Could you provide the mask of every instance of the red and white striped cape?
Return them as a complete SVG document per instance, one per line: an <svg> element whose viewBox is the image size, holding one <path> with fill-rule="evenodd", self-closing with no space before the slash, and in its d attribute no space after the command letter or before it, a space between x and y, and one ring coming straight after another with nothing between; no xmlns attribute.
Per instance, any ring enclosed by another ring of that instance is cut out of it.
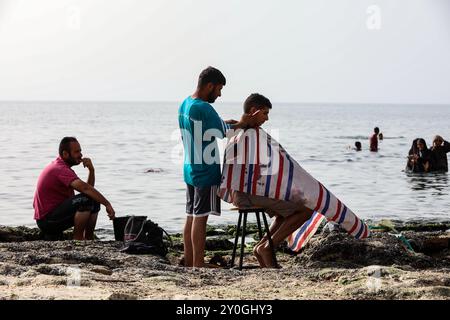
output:
<svg viewBox="0 0 450 320"><path fill-rule="evenodd" d="M301 227L291 235L291 246L296 252L307 242L313 229L317 229L318 224L322 221L320 217L324 216L327 220L336 222L351 235L358 239L363 239L368 237L370 233L368 226L360 219L344 204L324 186L301 167L284 149L281 145L262 129L237 130L228 135L228 142L225 150L221 184L219 191L220 197L226 202L233 203L233 191L239 191L253 195L264 196L269 198L301 203L318 213L317 219L314 215L315 220L308 220L309 228Z"/></svg>

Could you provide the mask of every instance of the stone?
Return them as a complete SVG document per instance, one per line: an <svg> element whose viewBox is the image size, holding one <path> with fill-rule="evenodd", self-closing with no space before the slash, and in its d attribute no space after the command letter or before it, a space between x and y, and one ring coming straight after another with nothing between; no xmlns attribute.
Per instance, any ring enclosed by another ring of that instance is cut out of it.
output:
<svg viewBox="0 0 450 320"><path fill-rule="evenodd" d="M114 272L109 269L104 267L98 266L100 267L95 267L90 270L91 271L95 273L97 273L110 276L110 275L114 274L112 273Z"/></svg>

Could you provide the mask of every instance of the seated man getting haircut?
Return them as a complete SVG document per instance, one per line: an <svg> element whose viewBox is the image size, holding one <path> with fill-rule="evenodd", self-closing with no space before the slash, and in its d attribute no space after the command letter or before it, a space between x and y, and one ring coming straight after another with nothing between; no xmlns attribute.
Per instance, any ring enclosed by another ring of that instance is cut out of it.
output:
<svg viewBox="0 0 450 320"><path fill-rule="evenodd" d="M284 149L281 145L260 127L264 122L268 121L268 115L272 105L267 98L259 94L251 94L244 103L244 112L253 116L252 128L235 131L233 135L228 136L229 140L225 150L225 158L220 189L220 195L223 200L239 207L263 207L266 213L275 218L270 228L270 232L275 248L289 236L299 229L314 216L319 216L313 221L320 221L324 216L327 220L337 222L349 233L359 239L365 238L370 234L367 225L362 221L327 189L319 182L306 172ZM275 267L273 261L267 237L265 236L254 246L254 254L262 267ZM305 233L294 237L292 248L299 248L307 241ZM312 226L309 230L307 234L311 233Z"/></svg>
<svg viewBox="0 0 450 320"><path fill-rule="evenodd" d="M76 240L93 240L94 236L94 231L97 219L97 215L100 209L100 204L104 205L110 219L114 218L115 214L114 210L109 201L98 191L94 188L95 180L95 174L92 162L89 158L83 158L80 145L75 137L64 137L61 141L59 147L59 156L54 161L47 165L40 175L37 184L33 206L35 210L34 217L39 228L41 229L48 239L61 239L62 232L67 229L74 227L73 238ZM82 181L71 168L72 167L81 163L90 170L87 182ZM81 194L75 195L74 190L77 190Z"/></svg>

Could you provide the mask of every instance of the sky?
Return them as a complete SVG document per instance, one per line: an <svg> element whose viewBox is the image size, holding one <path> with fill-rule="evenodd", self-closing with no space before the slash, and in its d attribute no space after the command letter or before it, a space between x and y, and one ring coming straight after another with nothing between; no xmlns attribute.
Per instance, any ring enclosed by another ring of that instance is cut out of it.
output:
<svg viewBox="0 0 450 320"><path fill-rule="evenodd" d="M194 91L200 70L210 65L219 68L227 78L227 84L223 90L222 100L226 102L241 102L252 92L259 92L278 102L323 103L385 103L450 104L450 1L446 0L287 0L277 1L255 0L151 0L0 0L0 100L113 101L180 101Z"/></svg>

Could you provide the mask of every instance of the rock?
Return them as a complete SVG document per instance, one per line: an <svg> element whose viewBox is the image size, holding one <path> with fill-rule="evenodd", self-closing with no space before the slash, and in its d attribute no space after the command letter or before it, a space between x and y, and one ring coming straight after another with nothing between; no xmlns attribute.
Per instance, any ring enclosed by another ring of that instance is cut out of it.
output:
<svg viewBox="0 0 450 320"><path fill-rule="evenodd" d="M0 226L0 242L9 242L28 241L41 240L43 237L39 229L38 228L16 227L10 227Z"/></svg>
<svg viewBox="0 0 450 320"><path fill-rule="evenodd" d="M228 250L233 249L233 243L227 238L216 238L214 239L206 239L205 248L205 249L209 251Z"/></svg>
<svg viewBox="0 0 450 320"><path fill-rule="evenodd" d="M150 267L160 269L165 269L168 262L152 255L138 255L134 256L120 253L119 248L123 245L119 242L91 241L78 243L74 241L60 241L56 242L38 241L30 241L32 242L9 243L0 243L0 261L9 261L8 265L0 262L0 274L5 273L10 273L19 274L28 270L31 266L48 265L50 266L55 264L62 265L67 264L79 267L89 266L96 269L100 266L106 269L125 268ZM67 250L68 244L72 245L72 250ZM15 249L18 247L22 248L20 252Z"/></svg>
<svg viewBox="0 0 450 320"><path fill-rule="evenodd" d="M422 252L429 254L437 252L442 251L445 249L449 248L450 236L446 236L448 237L436 237L428 239L425 240L422 245Z"/></svg>
<svg viewBox="0 0 450 320"><path fill-rule="evenodd" d="M11 276L18 276L24 273L28 270L27 268L19 265L7 263L0 263L0 275ZM0 261L2 261L1 258Z"/></svg>
<svg viewBox="0 0 450 320"><path fill-rule="evenodd" d="M137 296L132 294L124 293L117 292L112 294L108 297L108 300L137 300L138 298Z"/></svg>
<svg viewBox="0 0 450 320"><path fill-rule="evenodd" d="M312 238L310 242L297 256L296 261L301 264L309 266L316 266L325 267L329 266L356 267L375 265L390 266L395 264L399 266L408 265L417 268L430 268L438 266L442 266L446 264L445 260L433 258L422 253L412 252L406 249L402 242L392 235L385 233L374 233L370 238L363 240L357 240L345 234L339 233L331 233L324 235L319 235ZM420 239L416 238L417 243L423 241Z"/></svg>
<svg viewBox="0 0 450 320"><path fill-rule="evenodd" d="M449 287L437 286L439 287L435 287L431 290L432 294L433 294L445 297L447 298L450 297L450 289Z"/></svg>
<svg viewBox="0 0 450 320"><path fill-rule="evenodd" d="M450 221L438 221L440 222L429 220L415 220L417 221L411 220L407 221L391 220L383 220L390 222L395 229L400 232L404 231L425 232L444 231L450 228ZM375 223L371 222L371 225L378 225Z"/></svg>
<svg viewBox="0 0 450 320"><path fill-rule="evenodd" d="M114 274L112 273L114 272L109 269L104 267L99 266L101 267L95 267L90 270L90 271L101 274L105 275L109 275L107 276Z"/></svg>
<svg viewBox="0 0 450 320"><path fill-rule="evenodd" d="M209 263L210 265L214 265L219 267L223 267L224 268L228 266L228 263L226 259L221 255L216 254L210 259Z"/></svg>
<svg viewBox="0 0 450 320"><path fill-rule="evenodd" d="M222 235L226 234L226 231L223 229L215 226L207 225L206 230L206 236L213 236Z"/></svg>
<svg viewBox="0 0 450 320"><path fill-rule="evenodd" d="M450 282L450 252L441 239L449 238L446 232L424 232L404 231L404 237L416 245L417 252L408 251L399 239L389 233L375 232L369 239L357 240L343 233L316 234L302 251L294 256L278 252L277 257L283 269L249 269L244 272L226 268L233 245L231 234L208 237L209 248L221 250L207 251L205 259L213 268L186 268L178 266L183 251L172 248L170 254L171 261L150 255L130 255L118 252L124 243L112 241L29 241L0 243L0 298L39 299L67 299L84 298L122 300L147 299L170 299L177 295L202 299L263 299L270 297L277 299L305 298L322 299L436 299L448 298ZM249 245L244 249L246 266L257 263ZM83 290L61 290L66 286L81 286ZM435 246L437 250L428 256L424 249ZM226 227L220 228L228 232Z"/></svg>
<svg viewBox="0 0 450 320"><path fill-rule="evenodd" d="M225 230L226 234L234 236L236 235L236 229L237 225L227 225L223 226L219 226L215 228L217 228ZM246 228L246 236L247 236L258 233L258 228L256 223L247 223ZM261 220L262 228L262 229L264 233L264 228L263 223ZM237 222L237 217L236 219L236 224ZM242 229L242 224L241 227Z"/></svg>
<svg viewBox="0 0 450 320"><path fill-rule="evenodd" d="M35 271L39 272L39 273L48 275L65 276L67 275L66 268L64 268L57 266L47 265L43 264L45 265L40 265L36 267L35 266Z"/></svg>
<svg viewBox="0 0 450 320"><path fill-rule="evenodd" d="M16 227L12 227L0 226L0 242L13 242L32 241L49 240L47 241L70 240L73 238L73 230L66 230L63 234L54 236L44 235L39 228L30 228L22 226Z"/></svg>

